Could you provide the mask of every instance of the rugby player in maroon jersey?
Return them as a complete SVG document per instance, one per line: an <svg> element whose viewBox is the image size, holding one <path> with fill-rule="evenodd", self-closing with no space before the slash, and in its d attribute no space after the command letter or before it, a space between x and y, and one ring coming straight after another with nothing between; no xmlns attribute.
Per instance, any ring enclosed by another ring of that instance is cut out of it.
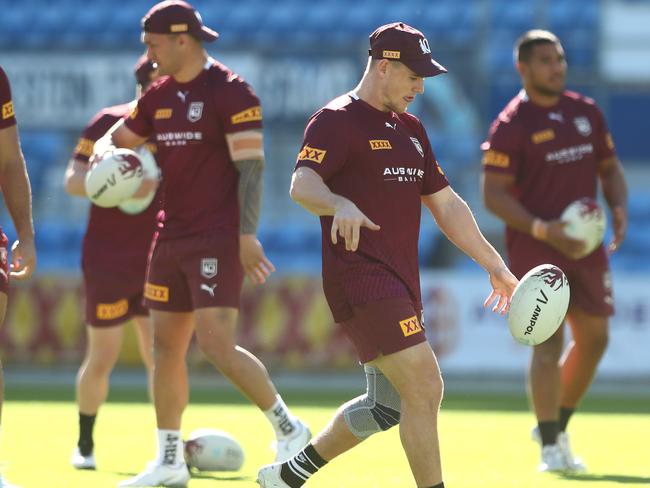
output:
<svg viewBox="0 0 650 488"><path fill-rule="evenodd" d="M159 200L155 199L147 209L132 216L117 208L103 208L91 204L82 252L87 340L86 354L77 375L76 393L79 416L79 437L70 462L76 469L95 469L93 429L98 411L108 395L110 374L118 359L122 343L123 325L132 319L136 329L140 353L147 372L148 385L151 392L153 368L153 336L149 313L142 304L147 258L156 224L156 215L160 208ZM72 195L86 197L84 182L88 169L94 143L106 133L115 123L133 110L136 101L105 108L95 115L83 132L69 162L65 175L65 190ZM143 55L136 64L137 97L158 77L153 62Z"/></svg>
<svg viewBox="0 0 650 488"><path fill-rule="evenodd" d="M192 335L196 332L198 345L210 361L266 415L276 434L277 460L286 459L302 448L311 437L308 427L291 413L276 390L264 366L256 357L236 344L236 328L244 273L254 283L263 284L274 268L256 237L260 209L264 159L261 109L258 97L244 80L206 53L202 43L214 41L219 34L203 25L198 13L187 2L168 0L155 5L143 18L143 38L149 57L156 62L161 75L169 75L154 83L140 99L135 109L96 149L111 143L121 147L133 147L153 136L158 147L157 158L162 170L163 216L150 254L144 295L151 310L154 326L154 400L157 418L158 456L143 472L120 484L126 486L185 485L190 477L185 463L180 429L182 413L188 401L188 384L185 357Z"/></svg>
<svg viewBox="0 0 650 488"><path fill-rule="evenodd" d="M337 98L310 117L292 181L291 197L320 219L323 239L323 287L332 314L354 344L366 374L367 392L343 405L325 429L301 452L283 464L266 465L258 473L258 483L265 488L298 488L323 465L375 433L399 425L402 444L418 487L444 487L437 430L437 418L444 386L434 352L425 337L418 267L418 241L422 203L427 207L444 233L488 272L493 290L485 304L497 302L493 309L505 314L517 281L493 247L484 239L466 203L452 190L434 154L422 123L405 110L424 89L424 78L447 72L431 56L430 44L421 32L400 22L379 27L370 37L370 58L363 78L355 90Z"/></svg>
<svg viewBox="0 0 650 488"><path fill-rule="evenodd" d="M0 326L4 321L7 307L9 284L10 279L24 280L30 277L35 270L36 258L32 212L31 188L24 158L20 146L17 126L9 81L2 67L0 65L0 189L12 219L18 237L11 247L11 264L9 260L8 241L0 226ZM4 381L2 368L0 363L0 410L4 399ZM7 488L17 488L6 481L0 473L0 486Z"/></svg>
<svg viewBox="0 0 650 488"><path fill-rule="evenodd" d="M577 259L584 243L566 236L559 218L564 208L573 201L584 197L597 198L599 184L612 213L614 235L608 251L615 251L624 239L627 223L627 190L622 167L616 156L614 145L603 115L593 100L565 89L567 65L562 46L557 37L548 31L533 30L524 34L515 45L516 66L524 87L507 105L491 125L487 141L483 143L483 189L485 206L506 223L506 243L510 267L518 278L539 264L551 263L561 268L567 275L571 288L571 299L567 316L573 339L564 351L564 326L547 341L533 348L529 379L532 403L538 423L532 435L542 446L540 471L584 470L584 464L572 455L566 430L569 419L590 385L608 342L608 318L614 311L610 274L606 249L602 245L586 257Z"/></svg>

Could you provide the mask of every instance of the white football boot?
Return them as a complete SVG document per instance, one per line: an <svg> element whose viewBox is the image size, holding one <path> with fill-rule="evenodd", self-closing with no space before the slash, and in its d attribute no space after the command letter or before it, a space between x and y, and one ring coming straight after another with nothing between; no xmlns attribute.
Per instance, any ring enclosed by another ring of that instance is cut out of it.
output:
<svg viewBox="0 0 650 488"><path fill-rule="evenodd" d="M574 456L571 449L568 434L565 432L559 432L557 439L557 443L565 459L566 469L573 472L586 472L586 466L580 458ZM541 446L541 437L538 426L531 431L531 438Z"/></svg>
<svg viewBox="0 0 650 488"><path fill-rule="evenodd" d="M95 459L94 454L92 454L85 456L81 454L78 447L76 447L73 452L71 459L71 464L75 469L86 470L96 470L96 463ZM0 488L2 488L1 484Z"/></svg>
<svg viewBox="0 0 650 488"><path fill-rule="evenodd" d="M554 444L552 445L547 445L542 447L541 456L541 461L538 467L538 471L543 472L558 472L567 471L568 467L563 454L558 444Z"/></svg>
<svg viewBox="0 0 650 488"><path fill-rule="evenodd" d="M312 436L310 429L306 424L299 420L297 420L296 430L288 436L279 438L274 442L272 446L276 452L275 462L280 463L289 459L302 450L308 443Z"/></svg>
<svg viewBox="0 0 650 488"><path fill-rule="evenodd" d="M291 488L288 484L284 482L280 476L281 464L271 464L262 467L258 472L257 481L261 488Z"/></svg>
<svg viewBox="0 0 650 488"><path fill-rule="evenodd" d="M190 474L187 466L184 462L177 465L163 465L154 461L149 463L143 472L118 484L119 487L156 487L160 486L171 487L177 487L182 488L186 487L190 479Z"/></svg>
<svg viewBox="0 0 650 488"><path fill-rule="evenodd" d="M574 456L571 449L568 434L565 432L560 432L557 438L557 442L563 454L569 470L575 472L586 472L586 466L580 458Z"/></svg>

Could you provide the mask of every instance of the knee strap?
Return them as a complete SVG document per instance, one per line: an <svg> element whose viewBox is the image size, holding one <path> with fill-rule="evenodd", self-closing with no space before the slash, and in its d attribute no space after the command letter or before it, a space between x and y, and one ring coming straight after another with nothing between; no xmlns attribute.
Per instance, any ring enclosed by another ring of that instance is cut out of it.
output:
<svg viewBox="0 0 650 488"><path fill-rule="evenodd" d="M364 439L375 433L387 430L399 423L400 419L400 410L401 400L398 393L392 385L379 370L369 365L364 365L367 382L367 392L343 405L342 409L345 421L353 435L359 438Z"/></svg>

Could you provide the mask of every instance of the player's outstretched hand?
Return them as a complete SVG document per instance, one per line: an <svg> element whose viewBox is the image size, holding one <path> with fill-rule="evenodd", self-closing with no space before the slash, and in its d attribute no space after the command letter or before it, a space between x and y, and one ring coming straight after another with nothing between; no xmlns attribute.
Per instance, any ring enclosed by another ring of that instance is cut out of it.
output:
<svg viewBox="0 0 650 488"><path fill-rule="evenodd" d="M263 284L271 273L275 271L275 267L265 255L261 244L254 234L242 234L239 239L240 255L240 260L245 273L250 280L256 284Z"/></svg>
<svg viewBox="0 0 650 488"><path fill-rule="evenodd" d="M492 287L492 292L484 302L483 306L487 308L493 303L492 311L503 315L507 313L509 309L511 298L518 283L517 279L504 264L494 270L489 272L489 276Z"/></svg>
<svg viewBox="0 0 650 488"><path fill-rule="evenodd" d="M17 240L12 244L11 255L10 277L19 280L24 280L29 278L34 272L36 265L36 255L34 241L32 240Z"/></svg>
<svg viewBox="0 0 650 488"><path fill-rule="evenodd" d="M380 230L380 226L371 221L364 213L359 210L355 204L348 200L345 200L342 205L337 208L333 217L333 221L331 229L331 239L333 244L337 244L339 235L344 239L346 250L355 252L358 247L361 227L365 227L371 230L376 231Z"/></svg>
<svg viewBox="0 0 650 488"><path fill-rule="evenodd" d="M568 223L559 220L549 221L548 232L545 241L554 248L570 259L576 259L582 256L583 250L586 244L584 241L572 238L566 235L564 228Z"/></svg>
<svg viewBox="0 0 650 488"><path fill-rule="evenodd" d="M628 221L626 209L620 206L612 208L612 222L614 235L608 246L609 253L615 252L620 246L625 238Z"/></svg>

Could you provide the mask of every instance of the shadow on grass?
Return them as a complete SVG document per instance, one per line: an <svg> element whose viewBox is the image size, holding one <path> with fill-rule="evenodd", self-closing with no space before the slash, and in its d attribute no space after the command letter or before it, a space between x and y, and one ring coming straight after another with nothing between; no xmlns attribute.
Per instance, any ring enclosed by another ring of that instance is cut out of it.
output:
<svg viewBox="0 0 650 488"><path fill-rule="evenodd" d="M205 479L217 481L240 481L255 482L257 477L249 476L236 475L232 474L230 475L224 474L218 474L214 472L207 473L203 472L198 473L196 472L192 472L192 478L199 479Z"/></svg>
<svg viewBox="0 0 650 488"><path fill-rule="evenodd" d="M635 476L615 474L601 474L593 473L585 474L587 473L577 474L565 473L558 476L563 479L579 481L602 482L615 482L621 484L627 484L650 483L650 477L642 476Z"/></svg>
<svg viewBox="0 0 650 488"><path fill-rule="evenodd" d="M234 473L226 474L227 473L220 474L216 472L201 472L191 471L191 479L205 479L217 481L239 481L254 482L256 478L252 476L248 476L238 475ZM106 473L112 474L122 478L127 479L135 476L139 473L132 472L114 471L103 471Z"/></svg>

